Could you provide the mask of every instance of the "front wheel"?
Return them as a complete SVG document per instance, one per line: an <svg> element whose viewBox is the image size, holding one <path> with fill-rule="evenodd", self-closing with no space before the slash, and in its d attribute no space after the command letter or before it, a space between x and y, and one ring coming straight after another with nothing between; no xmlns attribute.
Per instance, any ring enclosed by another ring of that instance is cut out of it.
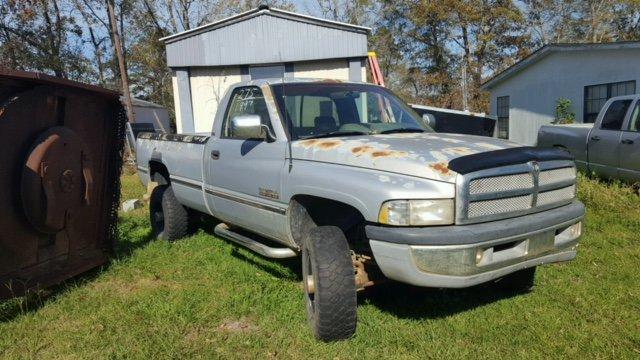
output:
<svg viewBox="0 0 640 360"><path fill-rule="evenodd" d="M188 231L189 223L189 217L186 209L179 202L175 196L171 187L167 185L162 185L154 188L150 198L150 220L154 236L159 239L170 241L174 241L186 236Z"/></svg>
<svg viewBox="0 0 640 360"><path fill-rule="evenodd" d="M357 320L357 300L354 268L348 244L343 232L339 228L332 226L322 226L311 229L303 241L302 256L303 279L308 318L316 338L323 341L331 341L349 338L355 333Z"/></svg>

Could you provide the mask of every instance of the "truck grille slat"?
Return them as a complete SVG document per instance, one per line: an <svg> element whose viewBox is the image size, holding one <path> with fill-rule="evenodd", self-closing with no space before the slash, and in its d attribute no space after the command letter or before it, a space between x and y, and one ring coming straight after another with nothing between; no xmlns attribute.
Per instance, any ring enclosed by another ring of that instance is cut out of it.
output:
<svg viewBox="0 0 640 360"><path fill-rule="evenodd" d="M548 191L538 194L538 200L537 205L542 206L557 202L572 199L575 197L575 185L555 190Z"/></svg>
<svg viewBox="0 0 640 360"><path fill-rule="evenodd" d="M532 188L533 186L533 179L530 173L524 173L522 174L508 175L504 176L483 178L477 179L470 182L469 191L470 194L481 194L493 192L514 190Z"/></svg>
<svg viewBox="0 0 640 360"><path fill-rule="evenodd" d="M550 184L568 181L573 179L575 182L576 174L575 168L562 168L558 169L550 170L540 172L539 181L540 186L548 185Z"/></svg>
<svg viewBox="0 0 640 360"><path fill-rule="evenodd" d="M540 211L565 204L575 198L576 169L573 163L569 161L551 161L538 164L533 162L529 163L479 171L475 173L462 175L458 181L459 203L457 207L457 223L463 224L502 219Z"/></svg>
<svg viewBox="0 0 640 360"><path fill-rule="evenodd" d="M531 208L532 195L526 195L524 196L519 196L501 199L480 201L473 202L469 204L468 216L472 218L489 215L492 215L524 210Z"/></svg>

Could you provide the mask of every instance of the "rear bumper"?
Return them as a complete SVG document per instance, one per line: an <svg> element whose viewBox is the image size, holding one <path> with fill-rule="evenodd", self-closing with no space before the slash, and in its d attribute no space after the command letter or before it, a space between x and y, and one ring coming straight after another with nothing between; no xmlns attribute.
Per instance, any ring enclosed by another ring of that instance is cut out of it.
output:
<svg viewBox="0 0 640 360"><path fill-rule="evenodd" d="M367 225L367 232L374 257L381 270L388 278L415 285L429 287L462 288L486 282L519 270L544 264L572 260L576 255L576 247L581 235L584 207L581 202L576 201L571 204L555 209L518 218L479 224L424 228L395 228Z"/></svg>

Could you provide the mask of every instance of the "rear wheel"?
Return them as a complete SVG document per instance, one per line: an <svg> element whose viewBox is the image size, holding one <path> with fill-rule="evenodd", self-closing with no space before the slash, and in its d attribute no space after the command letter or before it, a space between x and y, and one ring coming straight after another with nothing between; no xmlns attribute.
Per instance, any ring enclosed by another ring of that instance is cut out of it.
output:
<svg viewBox="0 0 640 360"><path fill-rule="evenodd" d="M535 277L536 267L520 270L505 276L497 281L497 285L501 288L509 291L520 292L528 292L532 290L534 286L534 281Z"/></svg>
<svg viewBox="0 0 640 360"><path fill-rule="evenodd" d="M186 236L189 226L189 217L186 209L178 201L175 196L171 187L167 185L161 185L153 189L150 200L150 220L153 232L156 238L168 241L174 241Z"/></svg>
<svg viewBox="0 0 640 360"><path fill-rule="evenodd" d="M349 247L346 238L339 228L332 226L322 226L311 229L303 241L302 257L303 279L308 318L316 338L323 341L331 341L349 338L355 333L357 320L357 300L355 278L355 273Z"/></svg>

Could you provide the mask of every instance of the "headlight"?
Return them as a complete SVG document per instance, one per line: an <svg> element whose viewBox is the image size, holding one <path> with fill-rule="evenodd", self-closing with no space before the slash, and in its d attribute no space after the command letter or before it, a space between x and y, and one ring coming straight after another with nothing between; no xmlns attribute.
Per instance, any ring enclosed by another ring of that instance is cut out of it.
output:
<svg viewBox="0 0 640 360"><path fill-rule="evenodd" d="M436 200L396 200L385 202L380 209L379 218L379 222L383 224L399 226L414 226L437 225L446 225L454 223L454 203L453 199L440 199Z"/></svg>

